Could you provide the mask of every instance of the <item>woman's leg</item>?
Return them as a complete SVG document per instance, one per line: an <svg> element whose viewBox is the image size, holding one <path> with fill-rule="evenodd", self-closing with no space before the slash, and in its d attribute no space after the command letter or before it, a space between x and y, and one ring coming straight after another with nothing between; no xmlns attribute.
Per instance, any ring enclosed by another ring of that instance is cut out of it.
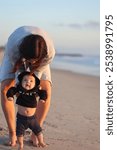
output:
<svg viewBox="0 0 117 150"><path fill-rule="evenodd" d="M45 119L48 113L50 107L51 95L51 83L50 82L45 80L46 81L42 80L41 79L41 83L40 86L41 84L41 89L44 90L46 90L47 94L47 98L45 102L39 101L36 112L36 116L38 121L40 125L41 126L42 126Z"/></svg>
<svg viewBox="0 0 117 150"><path fill-rule="evenodd" d="M16 144L16 128L15 115L15 111L14 102L12 101L8 101L6 97L6 93L8 89L12 86L14 86L14 82L15 83L13 79L9 79L2 81L1 86L1 103L2 107L6 120L9 130L9 132L10 142L11 146L15 146Z"/></svg>

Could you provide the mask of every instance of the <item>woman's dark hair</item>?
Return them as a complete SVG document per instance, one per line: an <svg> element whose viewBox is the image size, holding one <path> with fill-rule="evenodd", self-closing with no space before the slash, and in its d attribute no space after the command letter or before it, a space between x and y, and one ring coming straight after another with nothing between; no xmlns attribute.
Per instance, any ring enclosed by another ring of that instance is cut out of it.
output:
<svg viewBox="0 0 117 150"><path fill-rule="evenodd" d="M23 63L22 59L25 58L25 60L31 61L29 60L32 59L36 59L36 61L33 65L31 69L33 69L30 71L33 71L38 68L41 62L47 55L47 46L45 42L45 41L42 36L38 35L34 35L33 34L29 35L25 37L24 38L21 43L18 47L20 55L20 58L17 60L13 70L13 72L17 72L15 71L17 70L21 67Z"/></svg>

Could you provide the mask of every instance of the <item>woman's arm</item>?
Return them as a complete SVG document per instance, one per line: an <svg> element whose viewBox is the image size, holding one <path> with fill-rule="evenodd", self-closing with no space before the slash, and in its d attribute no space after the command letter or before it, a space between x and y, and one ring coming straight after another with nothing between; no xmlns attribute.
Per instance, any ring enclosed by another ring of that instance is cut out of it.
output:
<svg viewBox="0 0 117 150"><path fill-rule="evenodd" d="M8 79L1 82L1 103L4 114L8 125L9 131L11 138L14 136L16 136L15 133L15 127L16 129L15 124L15 111L14 102L12 101L8 101L6 95L7 90L12 86L14 86L15 81L12 79Z"/></svg>

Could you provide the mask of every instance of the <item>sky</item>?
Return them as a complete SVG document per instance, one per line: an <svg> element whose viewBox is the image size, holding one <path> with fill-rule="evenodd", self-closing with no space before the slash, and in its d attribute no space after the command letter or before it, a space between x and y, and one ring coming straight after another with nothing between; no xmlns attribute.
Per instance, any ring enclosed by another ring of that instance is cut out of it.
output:
<svg viewBox="0 0 117 150"><path fill-rule="evenodd" d="M79 53L93 55L99 55L100 50L100 1L98 0L0 0L0 20L1 18L0 25L0 45L5 45L7 41L9 35L17 28L21 26L27 25L36 26L43 29L44 30L49 33L50 37L52 38L57 52L70 53Z"/></svg>

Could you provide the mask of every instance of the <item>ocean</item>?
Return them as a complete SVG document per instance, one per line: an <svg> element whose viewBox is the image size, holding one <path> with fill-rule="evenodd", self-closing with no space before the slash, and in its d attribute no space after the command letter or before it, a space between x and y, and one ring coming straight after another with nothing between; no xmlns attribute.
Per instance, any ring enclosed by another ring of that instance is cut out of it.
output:
<svg viewBox="0 0 117 150"><path fill-rule="evenodd" d="M78 73L89 75L96 76L100 76L100 56L98 55L93 56L89 55L72 54L71 54L56 54L56 55L51 65L51 68L65 70L73 72Z"/></svg>
<svg viewBox="0 0 117 150"><path fill-rule="evenodd" d="M71 54L65 53L66 54L60 53L58 55L57 53L54 59L51 64L51 68L65 70L77 73L85 74L87 75L100 76L100 56L98 55L93 56L89 55L83 55L75 53ZM3 56L3 51L0 51L0 63L1 65L1 61Z"/></svg>

